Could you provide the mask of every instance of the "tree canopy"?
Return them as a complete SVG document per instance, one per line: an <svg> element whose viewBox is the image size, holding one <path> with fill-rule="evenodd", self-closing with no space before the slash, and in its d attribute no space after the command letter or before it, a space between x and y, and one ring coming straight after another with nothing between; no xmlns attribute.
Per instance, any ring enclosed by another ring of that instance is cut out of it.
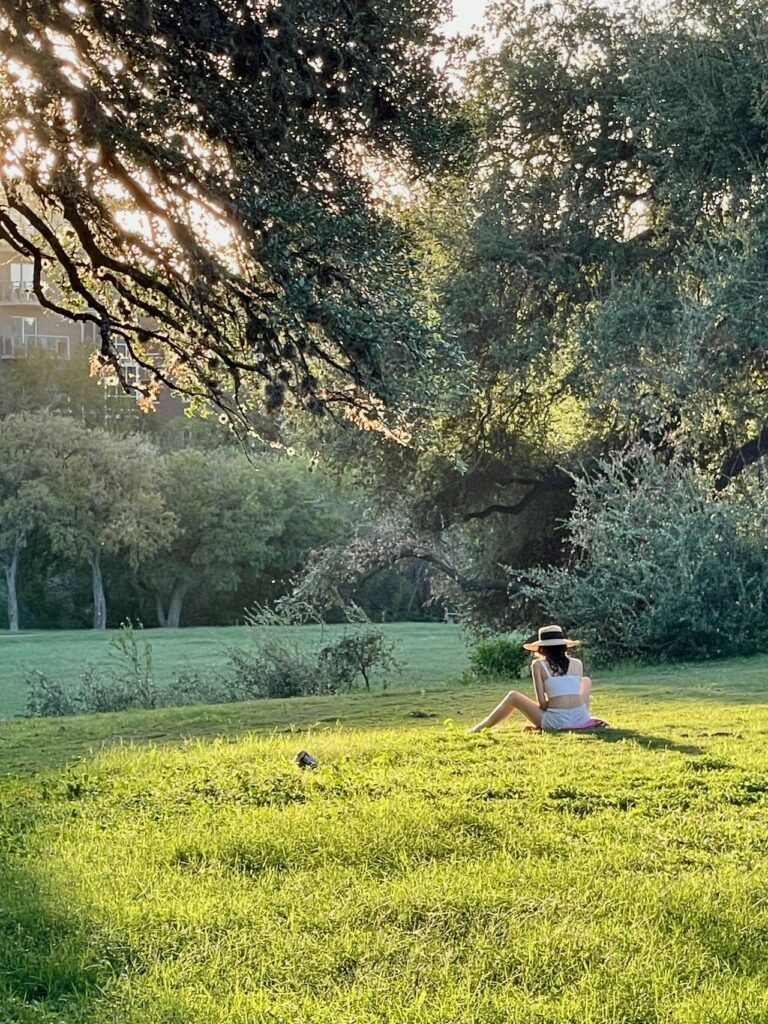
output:
<svg viewBox="0 0 768 1024"><path fill-rule="evenodd" d="M542 402L533 378L544 378L550 399L543 404L549 418L570 401L595 437L607 431L623 441L641 432L688 446L696 459L711 460L714 473L768 418L765 387L768 368L766 173L768 142L765 101L768 77L765 55L768 31L762 7L752 1L730 6L716 0L688 0L680 4L610 7L583 0L567 6L542 2L524 13L514 3L499 10L502 46L481 56L471 71L471 88L482 113L484 143L476 209L456 274L446 290L447 314L497 374L509 376L509 398L530 406Z"/></svg>
<svg viewBox="0 0 768 1024"><path fill-rule="evenodd" d="M373 545L360 544L349 565L332 555L323 571L368 573L374 564L416 555L443 572L481 617L517 621L527 613L520 578L530 566L559 562L569 552L562 522L573 506L572 476L612 451L622 452L639 440L692 463L719 489L768 449L768 224L766 217L768 122L766 118L768 25L762 7L752 0L733 6L717 0L686 0L680 4L520 3L494 6L495 37L470 55L466 70L466 110L477 132L475 161L468 174L443 177L425 200L407 213L427 297L446 343L440 383L426 398L410 449L380 438L327 437L331 458L354 458L366 478L378 480L388 528Z"/></svg>
<svg viewBox="0 0 768 1024"><path fill-rule="evenodd" d="M308 473L305 464L294 464L291 460L265 456L251 463L240 452L185 450L166 455L159 488L169 514L174 518L174 529L144 567L144 577L155 594L159 625L179 627L185 598L193 588L214 594L234 592L244 579L268 568L279 577L296 570L313 544L321 544L342 532L344 522L322 481Z"/></svg>
<svg viewBox="0 0 768 1024"><path fill-rule="evenodd" d="M26 0L0 4L0 143L6 158L0 178L0 237L35 262L35 293L50 308L96 325L101 337L101 358L121 371L116 345L123 344L158 382L211 398L235 412L256 400L275 410L287 399L309 410L364 407L374 416L378 398L391 398L419 346L420 328L401 231L372 201L381 166L417 177L443 161L452 148L448 93L434 58L442 42L435 27L448 11L444 0L399 0L375 5L355 0L101 0L87 4ZM58 278L60 289L43 287L42 274Z"/></svg>
<svg viewBox="0 0 768 1024"><path fill-rule="evenodd" d="M410 558L442 573L469 615L518 623L527 613L529 571L573 557L573 534L562 528L574 504L574 478L641 444L718 494L768 450L768 24L758 0L607 4L599 0L514 0L490 8L495 36L468 44L462 88L451 97L436 69L438 0L396 0L385 7L348 0L71 5L35 2L9 6L0 34L10 59L0 76L0 141L8 142L0 232L41 271L60 269L60 295L51 289L44 301L97 320L107 361L120 341L170 383L239 409L256 400L266 410L291 407L278 421L291 440L354 472L372 498L347 549L315 554L305 587L348 588L351 579ZM401 206L377 198L377 175L403 175L415 186ZM364 431L388 403L400 409L403 430ZM342 406L351 422L304 416Z"/></svg>

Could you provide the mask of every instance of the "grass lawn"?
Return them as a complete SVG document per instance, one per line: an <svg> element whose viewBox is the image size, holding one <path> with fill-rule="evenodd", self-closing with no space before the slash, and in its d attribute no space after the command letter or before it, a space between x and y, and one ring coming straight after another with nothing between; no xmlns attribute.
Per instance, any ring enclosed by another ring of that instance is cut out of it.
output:
<svg viewBox="0 0 768 1024"><path fill-rule="evenodd" d="M768 659L597 675L594 709L616 727L603 735L524 735L519 719L493 733L468 738L463 730L499 696L497 688L408 687L382 693L0 724L0 772L16 772L0 781L0 1020L22 1024L607 1024L749 1024L768 1021L768 707L763 702ZM303 747L320 758L318 771L301 771L291 759Z"/></svg>
<svg viewBox="0 0 768 1024"><path fill-rule="evenodd" d="M115 668L115 654L110 649L110 640L116 631L54 631L14 634L0 632L0 718L23 714L26 702L25 677L35 669L64 682L74 681L88 664L109 670ZM381 626L396 644L396 655L402 666L402 674L391 673L373 678L379 683L431 685L461 674L468 662L463 636L456 625L437 623L398 623ZM168 684L186 667L193 666L199 670L215 669L225 664L227 648L249 643L260 630L243 627L207 627L176 630L148 629L142 632L152 647L157 680L160 685ZM299 646L316 644L322 636L332 638L339 635L343 626L291 626L290 636ZM279 627L267 627L271 632L286 632Z"/></svg>

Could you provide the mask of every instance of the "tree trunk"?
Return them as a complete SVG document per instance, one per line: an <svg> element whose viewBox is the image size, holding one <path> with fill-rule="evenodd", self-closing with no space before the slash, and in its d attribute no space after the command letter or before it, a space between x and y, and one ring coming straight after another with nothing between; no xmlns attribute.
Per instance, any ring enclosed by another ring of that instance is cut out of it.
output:
<svg viewBox="0 0 768 1024"><path fill-rule="evenodd" d="M9 561L4 564L7 595L7 611L9 630L13 632L19 632L19 619L17 589L17 573L21 550L21 544L18 540L15 544Z"/></svg>
<svg viewBox="0 0 768 1024"><path fill-rule="evenodd" d="M93 609L93 629L106 629L107 610L100 564L100 557L98 551L91 556L90 562L92 571Z"/></svg>
<svg viewBox="0 0 768 1024"><path fill-rule="evenodd" d="M191 583L187 582L177 582L174 586L169 602L165 625L169 628L179 628L183 603L187 594L191 588Z"/></svg>
<svg viewBox="0 0 768 1024"><path fill-rule="evenodd" d="M165 612L162 598L160 594L156 592L155 596L157 620L160 627L165 627L168 625L167 616Z"/></svg>

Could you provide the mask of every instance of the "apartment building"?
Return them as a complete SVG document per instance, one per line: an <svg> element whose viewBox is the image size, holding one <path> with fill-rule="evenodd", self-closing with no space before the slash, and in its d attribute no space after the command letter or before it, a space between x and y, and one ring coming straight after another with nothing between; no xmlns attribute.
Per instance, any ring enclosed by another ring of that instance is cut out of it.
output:
<svg viewBox="0 0 768 1024"><path fill-rule="evenodd" d="M0 252L0 359L13 359L25 356L33 349L43 349L61 358L69 358L74 344L88 342L93 344L95 337L92 331L90 337L86 338L87 325L77 324L53 314L40 305L32 287L33 267L9 247L1 247Z"/></svg>
<svg viewBox="0 0 768 1024"><path fill-rule="evenodd" d="M95 351L100 343L95 324L75 322L50 311L40 304L33 288L33 266L9 246L0 243L0 372L7 361L23 358L34 351L44 351L59 359L70 359L77 346L87 346L88 351ZM116 379L107 376L102 383L108 417L110 403L124 412L127 403L136 403L137 397L127 395ZM141 369L131 357L124 343L117 342L115 346L121 359L123 372L128 381L140 379ZM166 392L159 398L158 411L165 419L179 415L184 407L177 397Z"/></svg>

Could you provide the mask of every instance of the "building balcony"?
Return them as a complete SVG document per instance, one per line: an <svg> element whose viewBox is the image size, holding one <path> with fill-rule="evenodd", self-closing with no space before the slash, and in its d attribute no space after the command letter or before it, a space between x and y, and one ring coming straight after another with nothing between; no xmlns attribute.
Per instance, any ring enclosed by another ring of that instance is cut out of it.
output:
<svg viewBox="0 0 768 1024"><path fill-rule="evenodd" d="M46 351L60 358L70 358L71 339L64 335L35 335L21 337L9 336L0 336L0 359L8 359L21 358L36 350Z"/></svg>
<svg viewBox="0 0 768 1024"><path fill-rule="evenodd" d="M26 284L20 285L14 285L7 283L0 283L0 305L29 305L40 306L40 303L31 286Z"/></svg>

